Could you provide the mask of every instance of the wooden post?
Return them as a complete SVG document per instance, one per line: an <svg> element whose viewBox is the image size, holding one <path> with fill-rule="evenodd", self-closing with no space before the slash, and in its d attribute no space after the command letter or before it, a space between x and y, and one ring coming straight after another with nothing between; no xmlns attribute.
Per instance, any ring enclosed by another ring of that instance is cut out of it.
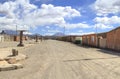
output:
<svg viewBox="0 0 120 79"><path fill-rule="evenodd" d="M20 30L20 44L19 42L18 46L23 47L24 46L23 41L23 34L24 30Z"/></svg>
<svg viewBox="0 0 120 79"><path fill-rule="evenodd" d="M38 35L36 35L36 42L38 42Z"/></svg>
<svg viewBox="0 0 120 79"><path fill-rule="evenodd" d="M18 50L14 49L12 49L12 56L17 56L18 54Z"/></svg>

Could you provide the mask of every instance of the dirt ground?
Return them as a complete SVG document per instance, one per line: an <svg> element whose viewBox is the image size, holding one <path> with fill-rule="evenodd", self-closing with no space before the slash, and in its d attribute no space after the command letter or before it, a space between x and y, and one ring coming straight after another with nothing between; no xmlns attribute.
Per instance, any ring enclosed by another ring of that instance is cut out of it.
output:
<svg viewBox="0 0 120 79"><path fill-rule="evenodd" d="M19 69L17 70L0 72L0 79L120 79L120 54L118 53L113 52L95 48L83 47L78 46L70 43L66 42L51 40L47 40L37 44L33 45L28 48L26 48L18 51L28 56L28 59L22 62L20 62L24 64L24 68L23 69Z"/></svg>

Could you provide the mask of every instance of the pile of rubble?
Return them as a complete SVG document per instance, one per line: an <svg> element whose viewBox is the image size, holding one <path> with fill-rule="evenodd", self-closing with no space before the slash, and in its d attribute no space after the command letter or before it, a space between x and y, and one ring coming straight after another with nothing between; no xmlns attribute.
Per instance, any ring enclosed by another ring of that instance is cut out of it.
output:
<svg viewBox="0 0 120 79"><path fill-rule="evenodd" d="M23 65L19 63L21 62L19 61L26 59L27 57L26 56L22 54L18 54L18 50L14 49L13 48L11 54L10 51L5 52L7 53L6 56L2 57L0 57L0 71L4 71L13 70L21 68L23 68ZM2 53L4 53L3 51Z"/></svg>

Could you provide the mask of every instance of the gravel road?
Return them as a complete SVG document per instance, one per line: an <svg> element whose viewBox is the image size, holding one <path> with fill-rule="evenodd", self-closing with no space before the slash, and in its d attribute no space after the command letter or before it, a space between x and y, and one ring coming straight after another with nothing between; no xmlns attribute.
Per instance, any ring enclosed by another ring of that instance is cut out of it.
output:
<svg viewBox="0 0 120 79"><path fill-rule="evenodd" d="M28 56L28 59L22 62L20 62L24 64L24 68L22 69L15 70L11 71L0 72L0 79L120 79L120 59L119 54L117 55L113 54L113 52L99 49L86 47L82 47L66 42L51 40L47 40L37 44L35 44L29 47L19 51L22 53Z"/></svg>

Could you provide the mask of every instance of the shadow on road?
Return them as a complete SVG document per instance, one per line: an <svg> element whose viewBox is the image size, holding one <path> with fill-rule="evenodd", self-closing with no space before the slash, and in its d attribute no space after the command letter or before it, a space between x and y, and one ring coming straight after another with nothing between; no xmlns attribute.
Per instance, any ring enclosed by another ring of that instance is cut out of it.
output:
<svg viewBox="0 0 120 79"><path fill-rule="evenodd" d="M120 52L118 51L111 50L109 49L105 49L99 48L96 50L102 53L105 53L113 55L120 56ZM85 46L79 45L75 44L80 47L89 49L90 48L95 48L97 47Z"/></svg>
<svg viewBox="0 0 120 79"><path fill-rule="evenodd" d="M92 47L84 45L76 44L74 45L85 48L92 48Z"/></svg>
<svg viewBox="0 0 120 79"><path fill-rule="evenodd" d="M113 55L120 56L120 52L117 52L112 50L102 49L98 49L97 51L104 53L110 54Z"/></svg>
<svg viewBox="0 0 120 79"><path fill-rule="evenodd" d="M67 62L78 61L85 61L92 60L96 60L107 59L111 59L120 58L120 57L109 57L107 58L89 58L81 59L69 60L63 60L63 62Z"/></svg>

